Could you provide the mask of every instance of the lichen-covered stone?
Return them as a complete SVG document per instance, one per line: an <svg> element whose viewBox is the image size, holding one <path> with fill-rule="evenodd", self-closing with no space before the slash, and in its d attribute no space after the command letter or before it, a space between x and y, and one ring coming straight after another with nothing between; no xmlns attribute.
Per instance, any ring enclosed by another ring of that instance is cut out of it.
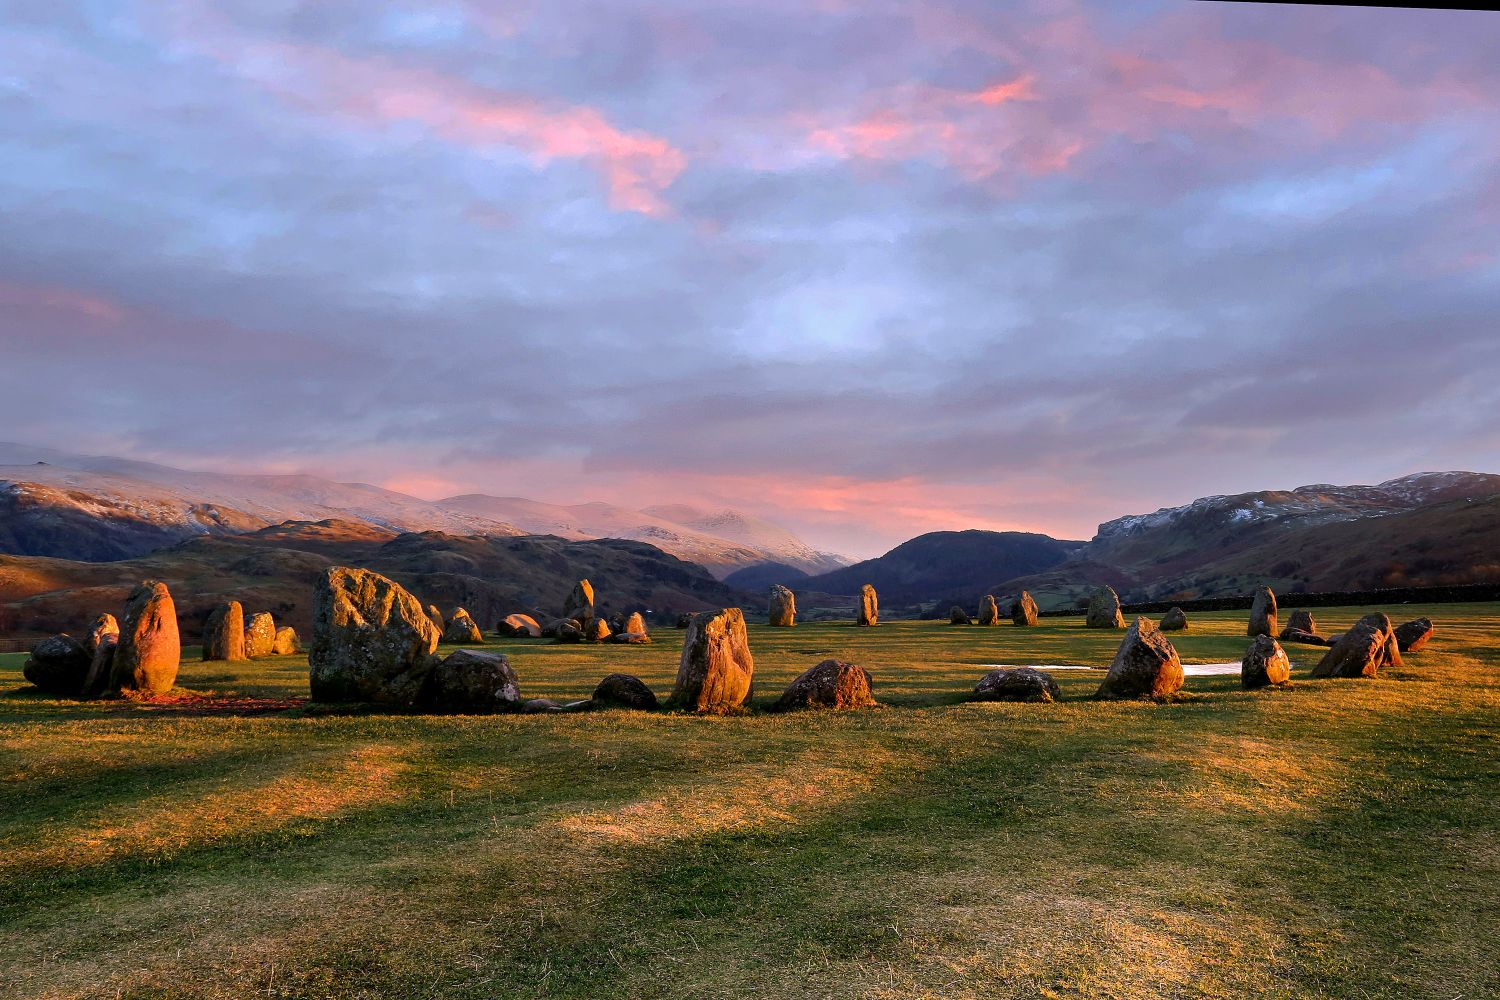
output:
<svg viewBox="0 0 1500 1000"><path fill-rule="evenodd" d="M126 601L118 644L114 652L110 685L116 690L130 690L150 694L166 693L174 686L180 664L181 646L174 602L166 585L158 581L145 581L132 590Z"/></svg>
<svg viewBox="0 0 1500 1000"><path fill-rule="evenodd" d="M830 657L809 668L790 683L771 710L777 712L801 709L850 710L874 706L876 702L872 693L872 678L865 668Z"/></svg>
<svg viewBox="0 0 1500 1000"><path fill-rule="evenodd" d="M670 701L674 708L703 713L720 713L738 710L748 701L752 691L754 664L749 647L743 614L737 607L702 613L694 617L686 633L674 689Z"/></svg>
<svg viewBox="0 0 1500 1000"><path fill-rule="evenodd" d="M506 654L466 649L452 652L434 668L424 701L435 708L448 711L478 713L513 711L521 708L518 680Z"/></svg>
<svg viewBox="0 0 1500 1000"><path fill-rule="evenodd" d="M1405 623L1395 628L1395 636L1400 652L1404 653L1420 651L1429 641L1434 633L1434 625L1429 618L1423 617Z"/></svg>
<svg viewBox="0 0 1500 1000"><path fill-rule="evenodd" d="M1268 587L1257 588L1254 596L1247 625L1247 634L1252 637L1261 635L1273 637L1278 633L1277 618L1277 604L1274 592Z"/></svg>
<svg viewBox="0 0 1500 1000"><path fill-rule="evenodd" d="M271 613L263 611L253 614L245 624L245 654L252 659L265 657L273 655L275 643L276 629L274 618Z"/></svg>
<svg viewBox="0 0 1500 1000"><path fill-rule="evenodd" d="M1051 703L1061 699L1060 687L1051 675L1036 668L1024 667L999 668L986 673L976 686L973 697L974 701L1009 701Z"/></svg>
<svg viewBox="0 0 1500 1000"><path fill-rule="evenodd" d="M772 584L769 589L768 608L768 625L775 627L792 627L796 625L796 605L794 593L789 589L779 584Z"/></svg>
<svg viewBox="0 0 1500 1000"><path fill-rule="evenodd" d="M1288 657L1277 641L1267 635L1257 635L1242 659L1241 670L1241 682L1244 689L1248 690L1271 686L1283 686L1289 681L1291 665Z"/></svg>
<svg viewBox="0 0 1500 1000"><path fill-rule="evenodd" d="M242 661L248 658L246 651L246 629L242 606L239 601L230 601L219 604L210 615L205 625L202 641L202 660L207 661Z"/></svg>
<svg viewBox="0 0 1500 1000"><path fill-rule="evenodd" d="M314 593L313 632L309 655L311 695L318 702L364 701L408 705L417 703L435 666L439 634L419 602L395 582L370 570L334 566L319 580Z"/></svg>
<svg viewBox="0 0 1500 1000"><path fill-rule="evenodd" d="M1022 591L1012 602L1010 608L1010 616L1014 625L1024 627L1035 626L1039 620L1039 612L1037 604L1028 592Z"/></svg>
<svg viewBox="0 0 1500 1000"><path fill-rule="evenodd" d="M860 600L856 609L857 621L858 626L874 626L878 624L878 598L875 588L869 584L864 584L861 589Z"/></svg>
<svg viewBox="0 0 1500 1000"><path fill-rule="evenodd" d="M1184 681L1184 675L1178 654L1172 644L1149 618L1138 617L1122 641L1097 695L1103 698L1167 697L1180 689Z"/></svg>
<svg viewBox="0 0 1500 1000"><path fill-rule="evenodd" d="M1111 586L1102 586L1091 595L1086 616L1086 626L1092 628L1124 628L1125 624L1118 595Z"/></svg>
<svg viewBox="0 0 1500 1000"><path fill-rule="evenodd" d="M300 639L295 629L291 627L277 628L272 650L272 654L277 656L294 655L301 652Z"/></svg>
<svg viewBox="0 0 1500 1000"><path fill-rule="evenodd" d="M987 594L982 597L979 608L978 624L982 626L995 626L1001 621L997 602L995 596Z"/></svg>

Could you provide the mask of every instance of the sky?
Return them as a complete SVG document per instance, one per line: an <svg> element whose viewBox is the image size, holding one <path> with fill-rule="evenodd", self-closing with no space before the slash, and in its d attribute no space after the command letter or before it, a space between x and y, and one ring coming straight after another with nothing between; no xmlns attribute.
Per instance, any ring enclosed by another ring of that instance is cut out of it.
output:
<svg viewBox="0 0 1500 1000"><path fill-rule="evenodd" d="M520 0L504 2L6 0L0 43L0 438L219 471L306 472L434 497L479 491L551 501L727 505L775 520L822 548L868 557L922 531L980 526L1088 538L1100 521L1208 495L1316 483L1371 483L1421 470L1500 471L1500 13L1226 3L783 0Z"/></svg>

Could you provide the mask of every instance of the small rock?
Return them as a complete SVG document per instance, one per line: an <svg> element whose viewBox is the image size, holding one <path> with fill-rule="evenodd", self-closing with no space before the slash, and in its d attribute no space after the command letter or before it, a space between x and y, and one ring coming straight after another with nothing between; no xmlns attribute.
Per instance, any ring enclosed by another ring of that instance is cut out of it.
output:
<svg viewBox="0 0 1500 1000"><path fill-rule="evenodd" d="M865 668L830 657L809 668L790 683L781 697L771 708L774 713L798 709L850 710L874 706L876 702L872 694L872 678Z"/></svg>
<svg viewBox="0 0 1500 1000"><path fill-rule="evenodd" d="M442 636L442 642L449 644L479 644L484 641L481 630L468 611L458 606L449 617Z"/></svg>
<svg viewBox="0 0 1500 1000"><path fill-rule="evenodd" d="M584 627L584 637L588 642L595 643L603 642L609 639L612 633L609 624L601 617L596 617L588 620Z"/></svg>
<svg viewBox="0 0 1500 1000"><path fill-rule="evenodd" d="M1405 623L1395 628L1395 635L1400 652L1405 653L1419 651L1428 644L1434 632L1434 625L1429 618L1423 617Z"/></svg>
<svg viewBox="0 0 1500 1000"><path fill-rule="evenodd" d="M1162 631L1175 631L1188 629L1188 619L1180 607L1172 607L1162 618L1159 627Z"/></svg>
<svg viewBox="0 0 1500 1000"><path fill-rule="evenodd" d="M543 698L527 700L522 706L522 712L526 714L535 714L559 712L563 709L554 700Z"/></svg>
<svg viewBox="0 0 1500 1000"><path fill-rule="evenodd" d="M1031 667L997 668L984 675L976 686L972 701L1009 701L1051 703L1061 699L1060 687L1052 676L1044 671Z"/></svg>

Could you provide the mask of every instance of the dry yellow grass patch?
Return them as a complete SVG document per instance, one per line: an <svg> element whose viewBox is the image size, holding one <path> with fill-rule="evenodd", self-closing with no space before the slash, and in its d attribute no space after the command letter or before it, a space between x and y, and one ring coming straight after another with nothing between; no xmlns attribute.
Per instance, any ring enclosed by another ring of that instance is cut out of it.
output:
<svg viewBox="0 0 1500 1000"><path fill-rule="evenodd" d="M1310 740L1294 745L1280 739L1204 734L1196 740L1190 751L1151 751L1143 756L1188 769L1190 780L1170 783L1161 791L1176 803L1203 811L1271 817L1313 813L1348 786L1349 766L1346 753L1332 746L1310 753Z"/></svg>

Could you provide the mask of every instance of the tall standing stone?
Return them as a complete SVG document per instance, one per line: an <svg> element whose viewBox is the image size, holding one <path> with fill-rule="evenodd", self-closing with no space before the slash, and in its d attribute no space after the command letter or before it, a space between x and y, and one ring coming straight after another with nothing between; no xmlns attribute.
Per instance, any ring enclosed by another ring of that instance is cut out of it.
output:
<svg viewBox="0 0 1500 1000"><path fill-rule="evenodd" d="M1258 589L1254 595L1247 628L1247 634L1252 637L1257 636L1275 637L1278 633L1277 620L1277 602L1273 591L1268 587L1263 586Z"/></svg>
<svg viewBox="0 0 1500 1000"><path fill-rule="evenodd" d="M133 589L126 601L118 644L114 653L110 685L118 690L133 690L151 694L160 694L169 691L175 683L180 663L181 648L175 605L166 585L158 581L145 581Z"/></svg>
<svg viewBox="0 0 1500 1000"><path fill-rule="evenodd" d="M792 627L796 625L796 609L795 596L791 590L781 584L772 584L769 589L768 610L768 625L775 627Z"/></svg>
<svg viewBox="0 0 1500 1000"><path fill-rule="evenodd" d="M1113 588L1106 585L1096 590L1090 598L1086 619L1086 626L1092 628L1124 628L1125 624L1118 595Z"/></svg>
<svg viewBox="0 0 1500 1000"><path fill-rule="evenodd" d="M1010 615L1014 625L1024 627L1035 626L1040 618L1037 604L1028 592L1022 591L1018 597L1014 599L1010 607Z"/></svg>
<svg viewBox="0 0 1500 1000"><path fill-rule="evenodd" d="M407 705L417 702L437 662L434 655L440 636L418 601L396 583L373 571L333 566L318 582L314 590L313 632L309 655L311 695L318 702L365 701Z"/></svg>
<svg viewBox="0 0 1500 1000"><path fill-rule="evenodd" d="M998 625L1000 618L998 605L995 596L986 594L980 601L978 623L982 626L993 626Z"/></svg>
<svg viewBox="0 0 1500 1000"><path fill-rule="evenodd" d="M595 616L595 595L593 587L586 578L577 583L565 601L563 612L563 618L572 618L584 623Z"/></svg>
<svg viewBox="0 0 1500 1000"><path fill-rule="evenodd" d="M1176 650L1154 622L1142 615L1132 625L1120 645L1097 695L1104 698L1165 697L1180 689L1184 681L1184 673Z"/></svg>
<svg viewBox="0 0 1500 1000"><path fill-rule="evenodd" d="M202 660L207 661L241 661L247 659L246 648L246 630L242 606L238 601L230 601L219 604L210 615L205 626L202 642Z"/></svg>
<svg viewBox="0 0 1500 1000"><path fill-rule="evenodd" d="M878 624L878 597L875 589L871 584L866 584L861 587L860 602L856 609L858 626L874 626Z"/></svg>
<svg viewBox="0 0 1500 1000"><path fill-rule="evenodd" d="M245 630L245 655L253 659L271 656L274 652L276 629L274 618L271 613L262 611L252 615L246 623Z"/></svg>
<svg viewBox="0 0 1500 1000"><path fill-rule="evenodd" d="M748 642L743 614L737 607L697 614L688 627L673 692L670 701L674 708L704 713L722 713L740 709L751 696L754 665Z"/></svg>

